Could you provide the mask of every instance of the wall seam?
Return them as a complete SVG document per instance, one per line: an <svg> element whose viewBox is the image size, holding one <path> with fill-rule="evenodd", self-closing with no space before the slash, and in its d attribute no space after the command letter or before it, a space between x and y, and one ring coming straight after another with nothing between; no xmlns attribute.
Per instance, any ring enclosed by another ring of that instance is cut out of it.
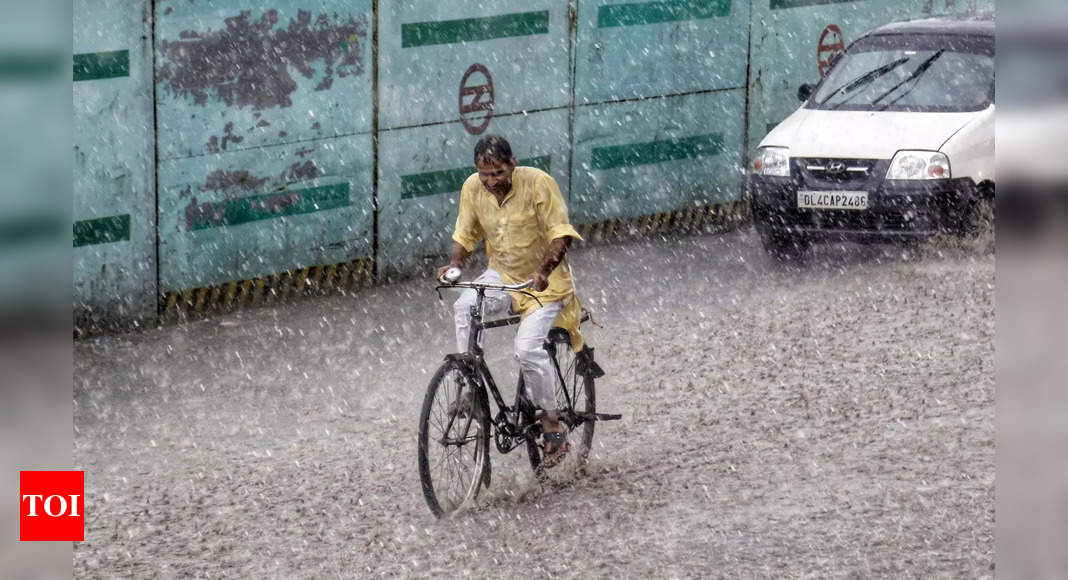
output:
<svg viewBox="0 0 1068 580"><path fill-rule="evenodd" d="M379 0L372 0L372 23L373 27L371 43L372 87L371 91L372 105L372 241L371 256L372 280L377 280L379 272L379 222L380 216L379 193L379 30L380 26L379 9Z"/></svg>
<svg viewBox="0 0 1068 580"><path fill-rule="evenodd" d="M750 164L751 98L752 89L751 85L753 37L753 4L759 0L748 0L748 24L745 93L744 105L742 150L742 168L743 174L741 199L748 200L750 177L748 170Z"/></svg>
<svg viewBox="0 0 1068 580"><path fill-rule="evenodd" d="M161 277L160 197L159 192L159 168L160 164L159 149L158 104L155 51L156 29L156 0L148 0L151 23L149 30L149 56L151 69L153 133L152 137L153 147L153 181L152 186L154 201L154 218L153 231L155 255L155 286L153 296L158 323L162 300L160 299Z"/></svg>
<svg viewBox="0 0 1068 580"><path fill-rule="evenodd" d="M568 190L568 204L573 204L574 197L573 190L574 181L573 176L573 167L576 143L575 134L575 108L577 56L578 45L577 25L578 11L577 0L568 0L569 54L569 81L570 85L568 109L568 127L569 147L567 168Z"/></svg>

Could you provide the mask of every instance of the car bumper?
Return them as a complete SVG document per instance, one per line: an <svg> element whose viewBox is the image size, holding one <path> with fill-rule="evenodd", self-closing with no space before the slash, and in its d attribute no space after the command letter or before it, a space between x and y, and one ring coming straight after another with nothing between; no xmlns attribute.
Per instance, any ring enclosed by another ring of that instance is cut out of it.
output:
<svg viewBox="0 0 1068 580"><path fill-rule="evenodd" d="M977 197L976 187L970 178L932 181L884 181L877 187L868 187L868 208L861 210L803 209L798 207L798 182L790 178L779 178L753 175L750 182L750 192L754 221L762 233L800 235L811 239L884 240L894 238L928 237L944 231L955 231L967 217ZM858 189L854 186L840 189Z"/></svg>

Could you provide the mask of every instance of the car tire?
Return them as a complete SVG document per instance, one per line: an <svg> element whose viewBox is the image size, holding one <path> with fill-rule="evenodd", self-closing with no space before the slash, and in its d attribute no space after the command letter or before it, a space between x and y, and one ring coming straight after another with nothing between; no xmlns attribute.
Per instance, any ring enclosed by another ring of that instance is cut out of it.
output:
<svg viewBox="0 0 1068 580"><path fill-rule="evenodd" d="M993 203L989 200L981 198L977 198L967 205L956 218L954 225L951 232L957 236L963 238L973 238L978 236L988 224L986 223L992 219Z"/></svg>

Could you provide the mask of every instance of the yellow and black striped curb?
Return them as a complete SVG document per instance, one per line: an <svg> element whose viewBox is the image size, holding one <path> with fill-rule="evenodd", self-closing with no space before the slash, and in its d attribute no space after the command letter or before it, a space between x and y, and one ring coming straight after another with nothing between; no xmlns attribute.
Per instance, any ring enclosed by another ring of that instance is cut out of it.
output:
<svg viewBox="0 0 1068 580"><path fill-rule="evenodd" d="M244 306L278 303L294 297L329 293L340 290L371 286L374 281L374 265L372 259L366 258L336 264L315 266L292 270L259 278L233 281L214 286L188 289L180 292L168 292L161 296L159 307L160 316L164 319L213 312L228 311Z"/></svg>
<svg viewBox="0 0 1068 580"><path fill-rule="evenodd" d="M748 200L739 200L723 204L710 205L692 209L674 211L623 219L616 219L590 224L585 224L578 227L578 231L587 242L606 241L628 236L639 236L660 233L697 231L704 228L730 226L744 220L748 215Z"/></svg>

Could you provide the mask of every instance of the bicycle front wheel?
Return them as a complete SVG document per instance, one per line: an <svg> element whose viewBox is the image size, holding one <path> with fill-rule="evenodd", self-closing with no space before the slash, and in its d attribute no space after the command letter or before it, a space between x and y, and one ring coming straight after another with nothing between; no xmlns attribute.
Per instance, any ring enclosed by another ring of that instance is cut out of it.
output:
<svg viewBox="0 0 1068 580"><path fill-rule="evenodd" d="M552 470L566 472L580 469L585 465L592 443L594 432L596 407L594 379L590 373L582 369L575 352L572 349L568 333L562 328L552 328L545 346L553 360L553 366L556 377L555 397L558 415L568 434L569 451L567 457ZM536 445L528 445L528 453L531 466L539 473L545 472L541 467L542 460L541 448Z"/></svg>
<svg viewBox="0 0 1068 580"><path fill-rule="evenodd" d="M421 412L418 438L418 461L422 490L429 507L436 517L445 517L476 498L482 484L489 481L490 472L489 459L489 412L485 392L459 361L448 360L434 375L427 389Z"/></svg>

